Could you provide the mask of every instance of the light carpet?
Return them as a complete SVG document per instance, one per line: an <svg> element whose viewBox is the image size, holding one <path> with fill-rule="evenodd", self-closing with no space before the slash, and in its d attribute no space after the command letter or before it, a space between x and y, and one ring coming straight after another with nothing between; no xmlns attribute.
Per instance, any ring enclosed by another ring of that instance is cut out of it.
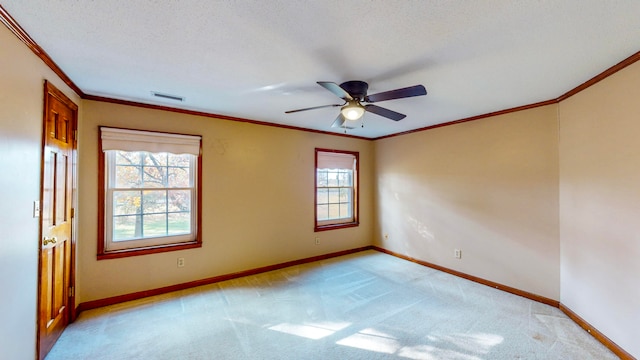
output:
<svg viewBox="0 0 640 360"><path fill-rule="evenodd" d="M83 312L64 332L46 359L245 359L452 359L468 360L491 359L618 359L615 355L584 331L558 309L375 251L354 254L129 302Z"/></svg>

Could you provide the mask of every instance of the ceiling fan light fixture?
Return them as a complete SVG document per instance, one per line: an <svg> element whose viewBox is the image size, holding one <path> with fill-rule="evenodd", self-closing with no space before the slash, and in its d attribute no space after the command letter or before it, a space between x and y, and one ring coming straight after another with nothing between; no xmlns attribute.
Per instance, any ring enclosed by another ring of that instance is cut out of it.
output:
<svg viewBox="0 0 640 360"><path fill-rule="evenodd" d="M341 108L341 113L344 118L348 120L354 121L360 119L363 115L365 111L364 107L356 102L350 102L350 103L346 105Z"/></svg>

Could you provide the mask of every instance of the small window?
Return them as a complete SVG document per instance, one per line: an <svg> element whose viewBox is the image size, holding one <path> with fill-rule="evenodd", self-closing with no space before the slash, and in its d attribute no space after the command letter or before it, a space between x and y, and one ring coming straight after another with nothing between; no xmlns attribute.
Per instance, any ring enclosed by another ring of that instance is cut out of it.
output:
<svg viewBox="0 0 640 360"><path fill-rule="evenodd" d="M324 149L316 149L315 194L315 231L320 231L348 227L358 226L358 152L353 152Z"/></svg>
<svg viewBox="0 0 640 360"><path fill-rule="evenodd" d="M200 136L158 133L152 132L101 127L101 135L100 139L101 197L104 201L100 208L100 232L98 248L98 258L111 258L183 249L202 246L199 234L200 222L199 204L200 200Z"/></svg>

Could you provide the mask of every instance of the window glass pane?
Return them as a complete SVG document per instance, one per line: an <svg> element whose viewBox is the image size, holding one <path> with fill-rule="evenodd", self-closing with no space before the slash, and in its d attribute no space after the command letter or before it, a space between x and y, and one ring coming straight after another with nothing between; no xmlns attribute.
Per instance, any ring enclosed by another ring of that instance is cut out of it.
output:
<svg viewBox="0 0 640 360"><path fill-rule="evenodd" d="M339 185L342 186L352 186L352 171L340 171L339 176Z"/></svg>
<svg viewBox="0 0 640 360"><path fill-rule="evenodd" d="M116 165L140 165L141 163L141 153L139 152L120 151L116 151Z"/></svg>
<svg viewBox="0 0 640 360"><path fill-rule="evenodd" d="M167 210L167 203L166 198L167 194L166 190L154 190L150 191L144 191L143 196L143 214L166 212Z"/></svg>
<svg viewBox="0 0 640 360"><path fill-rule="evenodd" d="M142 185L146 188L153 188L166 187L167 171L167 167L157 166L145 166L143 175L144 185Z"/></svg>
<svg viewBox="0 0 640 360"><path fill-rule="evenodd" d="M328 171L328 186L338 186L338 182L337 171Z"/></svg>
<svg viewBox="0 0 640 360"><path fill-rule="evenodd" d="M120 165L116 167L116 188L136 188L142 186L141 171L142 167L130 165L126 166L124 165Z"/></svg>
<svg viewBox="0 0 640 360"><path fill-rule="evenodd" d="M143 215L143 236L145 237L167 236L167 214L154 214L152 215Z"/></svg>
<svg viewBox="0 0 640 360"><path fill-rule="evenodd" d="M342 203L347 202L351 202L351 192L352 194L351 188L340 188L339 191L340 195L339 196L339 201Z"/></svg>
<svg viewBox="0 0 640 360"><path fill-rule="evenodd" d="M186 188L190 186L189 168L179 167L169 167L168 170L168 187L175 187Z"/></svg>
<svg viewBox="0 0 640 360"><path fill-rule="evenodd" d="M139 214L141 211L141 191L114 191L113 202L113 211L114 215L120 215Z"/></svg>
<svg viewBox="0 0 640 360"><path fill-rule="evenodd" d="M338 204L330 204L328 205L329 209L329 213L328 218L331 219L335 219L340 218L340 208Z"/></svg>
<svg viewBox="0 0 640 360"><path fill-rule="evenodd" d="M317 170L317 186L319 187L323 187L327 186L328 182L328 175L326 170Z"/></svg>
<svg viewBox="0 0 640 360"><path fill-rule="evenodd" d="M191 232L191 218L189 213L169 213L168 216L168 235L172 235L187 234Z"/></svg>
<svg viewBox="0 0 640 360"><path fill-rule="evenodd" d="M187 190L168 190L168 212L187 211L191 211L191 191Z"/></svg>
<svg viewBox="0 0 640 360"><path fill-rule="evenodd" d="M346 203L348 204L340 204L340 217L343 218L347 218L351 217L351 208L350 204Z"/></svg>
<svg viewBox="0 0 640 360"><path fill-rule="evenodd" d="M328 189L318 189L317 192L317 203L320 204L324 204L328 203Z"/></svg>
<svg viewBox="0 0 640 360"><path fill-rule="evenodd" d="M168 165L170 166L185 167L190 167L190 156L192 156L193 155L183 154L173 154L169 153L168 156Z"/></svg>
<svg viewBox="0 0 640 360"><path fill-rule="evenodd" d="M137 215L131 216L118 216L114 217L113 222L113 241L118 241L129 240L141 236L141 216Z"/></svg>
<svg viewBox="0 0 640 360"><path fill-rule="evenodd" d="M330 188L332 189L328 189L329 199L329 203L335 203L339 202L340 198L340 189L334 188Z"/></svg>
<svg viewBox="0 0 640 360"><path fill-rule="evenodd" d="M328 205L317 205L317 220L319 220L320 221L329 219Z"/></svg>
<svg viewBox="0 0 640 360"><path fill-rule="evenodd" d="M142 156L144 165L147 166L155 166L153 167L162 166L167 166L167 160L168 154L166 153L156 153L142 152Z"/></svg>

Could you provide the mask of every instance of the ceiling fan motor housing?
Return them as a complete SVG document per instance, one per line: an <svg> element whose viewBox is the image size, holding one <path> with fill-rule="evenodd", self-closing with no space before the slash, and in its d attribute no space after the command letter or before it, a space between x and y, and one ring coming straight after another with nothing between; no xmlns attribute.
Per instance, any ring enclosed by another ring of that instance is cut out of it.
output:
<svg viewBox="0 0 640 360"><path fill-rule="evenodd" d="M352 81L348 81L341 84L340 83L340 87L346 91L355 99L362 101L364 100L367 94L368 88L368 83L361 81L354 80Z"/></svg>

